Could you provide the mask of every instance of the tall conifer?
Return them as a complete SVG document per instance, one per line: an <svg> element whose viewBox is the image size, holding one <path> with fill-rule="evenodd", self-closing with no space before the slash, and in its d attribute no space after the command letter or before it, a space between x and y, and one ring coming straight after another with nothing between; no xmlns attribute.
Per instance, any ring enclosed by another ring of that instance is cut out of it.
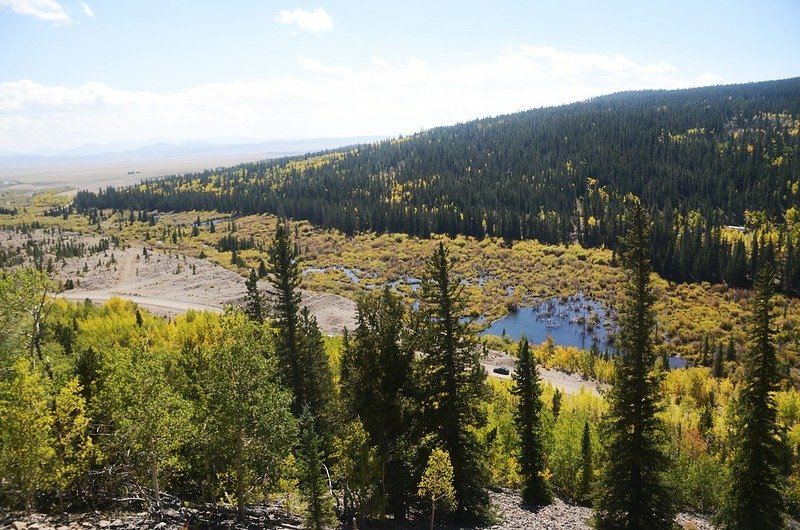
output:
<svg viewBox="0 0 800 530"><path fill-rule="evenodd" d="M343 403L350 420L359 418L369 436L370 444L375 446L385 470L379 488L380 495L390 507L396 520L405 518L408 503L415 493L409 466L411 447L416 444L413 401L415 392L412 370L413 362L413 349L409 347L404 315L403 300L388 288L360 299L357 304L357 326L346 342L342 362L341 382Z"/></svg>
<svg viewBox="0 0 800 530"><path fill-rule="evenodd" d="M305 306L301 308L300 284L301 280L299 251L291 238L288 223L279 221L276 228L275 236L268 250L268 265L269 279L272 285L273 305L273 315L275 327L275 347L284 384L293 392L292 412L298 418L305 410L313 417L316 436L320 438L322 451L327 456L331 451L334 432L335 398L330 363L316 319Z"/></svg>
<svg viewBox="0 0 800 530"><path fill-rule="evenodd" d="M262 324L264 320L263 309L263 299L258 287L258 277L254 269L251 268L248 278L245 283L246 288L245 305L244 311L249 319Z"/></svg>
<svg viewBox="0 0 800 530"><path fill-rule="evenodd" d="M475 430L485 425L487 416L481 403L487 399L486 373L479 361L479 353L468 324L463 318L466 312L462 285L453 276L453 263L444 244L440 243L427 262L421 290L422 294L420 348L425 354L421 361L424 378L423 386L426 423L437 444L450 455L453 468L458 515L464 518L480 518L486 515L489 504L486 488L489 478L483 446L478 441Z"/></svg>
<svg viewBox="0 0 800 530"><path fill-rule="evenodd" d="M527 339L522 338L519 344L517 369L512 378L515 384L512 393L517 396L519 403L514 415L515 426L520 438L520 453L518 458L523 479L522 498L527 503L541 505L549 504L552 499L552 494L544 476L545 464L545 452L543 443L541 414L542 406L540 382L535 358L531 352Z"/></svg>
<svg viewBox="0 0 800 530"><path fill-rule="evenodd" d="M581 468L579 482L578 495L581 501L585 501L591 498L591 488L593 480L593 462L589 420L585 420L584 425L581 443Z"/></svg>
<svg viewBox="0 0 800 530"><path fill-rule="evenodd" d="M268 250L268 265L269 279L272 285L273 305L273 317L276 329L275 346L283 382L292 390L294 398L292 409L296 417L300 415L305 400L301 360L299 354L299 315L301 300L299 288L300 284L299 255L290 238L288 226L279 220L273 240Z"/></svg>
<svg viewBox="0 0 800 530"><path fill-rule="evenodd" d="M779 376L775 349L772 339L774 332L771 319L772 301L774 290L774 270L770 264L766 264L759 270L754 283L755 295L749 333L750 347L743 359L744 369L744 378L739 391L733 456L730 463L730 481L723 507L718 516L718 524L725 529L778 529L784 527L782 494L782 475L780 471L780 455L782 451L776 420L776 408L773 393L778 390Z"/></svg>
<svg viewBox="0 0 800 530"><path fill-rule="evenodd" d="M661 422L655 417L658 407L658 380L652 371L656 358L652 341L655 319L653 308L655 298L650 283L651 268L649 258L649 219L637 200L627 215L627 233L621 240L623 248L623 265L626 274L625 297L620 309L619 353L616 357L616 375L609 397L609 411L605 421L603 436L605 455L605 463L600 479L596 507L597 529L666 529L672 527L675 510L663 478L668 462L660 446L663 434Z"/></svg>
<svg viewBox="0 0 800 530"><path fill-rule="evenodd" d="M300 437L298 451L300 478L300 488L306 503L305 527L311 530L323 530L331 525L335 520L333 505L333 500L329 492L327 477L324 465L325 457L322 447L322 441L317 432L314 417L306 407L300 418Z"/></svg>

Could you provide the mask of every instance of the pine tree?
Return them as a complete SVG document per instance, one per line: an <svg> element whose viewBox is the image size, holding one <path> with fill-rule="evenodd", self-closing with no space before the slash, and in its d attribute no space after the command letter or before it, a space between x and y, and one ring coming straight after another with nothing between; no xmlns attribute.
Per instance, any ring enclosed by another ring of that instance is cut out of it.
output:
<svg viewBox="0 0 800 530"><path fill-rule="evenodd" d="M274 301L273 310L275 325L275 347L284 384L293 392L292 411L297 418L306 408L314 418L317 435L321 437L323 449L326 455L331 451L334 431L335 397L330 363L316 319L305 306L301 310L299 251L291 240L287 223L279 222L272 242L268 250L268 267Z"/></svg>
<svg viewBox="0 0 800 530"><path fill-rule="evenodd" d="M459 516L463 518L484 518L489 505L486 489L489 479L483 445L479 443L475 431L486 424L486 416L482 404L487 399L486 373L480 363L474 337L463 317L466 312L462 285L452 275L453 263L444 244L440 243L427 261L421 289L422 303L420 310L419 349L425 353L421 361L421 368L427 379L422 382L424 397L424 412L427 428L439 446L449 454L453 468Z"/></svg>
<svg viewBox="0 0 800 530"><path fill-rule="evenodd" d="M653 306L655 300L650 283L649 240L649 222L645 212L637 200L627 215L627 233L621 240L623 251L622 260L626 275L625 297L620 309L619 353L616 357L616 374L609 396L609 411L605 421L603 436L605 462L598 486L596 509L597 529L671 529L674 515L673 499L662 478L668 462L660 446L663 437L662 426L656 415L658 408L658 378L651 372L656 359L652 342L655 317Z"/></svg>
<svg viewBox="0 0 800 530"><path fill-rule="evenodd" d="M559 389L556 388L553 395L552 402L552 412L554 419L557 419L560 412L561 407L562 393ZM535 358L534 361L535 364Z"/></svg>
<svg viewBox="0 0 800 530"><path fill-rule="evenodd" d="M703 343L701 353L701 366L708 366L709 362L709 353L710 349L708 337L706 334L703 338Z"/></svg>
<svg viewBox="0 0 800 530"><path fill-rule="evenodd" d="M782 448L776 419L776 408L773 393L778 390L779 374L775 349L772 338L774 332L771 319L774 271L770 264L765 264L758 272L754 284L753 310L749 332L750 346L744 360L744 376L739 392L733 456L730 462L730 480L723 507L718 516L718 523L721 528L733 530L758 529L778 529L784 527L782 487L783 479L780 469Z"/></svg>
<svg viewBox="0 0 800 530"><path fill-rule="evenodd" d="M305 527L312 530L322 530L334 521L334 514L332 500L329 492L327 476L324 465L324 456L322 448L322 442L317 432L314 418L310 411L306 408L300 418L300 440L298 452L298 457L300 469L300 488L307 505L305 520Z"/></svg>
<svg viewBox="0 0 800 530"><path fill-rule="evenodd" d="M263 299L258 287L258 278L254 269L251 268L248 278L245 282L246 289L245 302L245 306L244 310L246 315L253 321L259 323L263 323L264 319L263 310Z"/></svg>
<svg viewBox="0 0 800 530"><path fill-rule="evenodd" d="M276 228L275 236L268 250L268 264L269 278L273 288L272 293L274 297L273 316L276 329L275 347L280 367L279 371L286 386L292 390L294 398L292 409L296 417L300 414L305 400L302 369L299 348L299 324L298 317L301 302L300 287L299 255L290 238L288 227L285 223L279 222Z"/></svg>
<svg viewBox="0 0 800 530"><path fill-rule="evenodd" d="M326 456L331 452L336 420L336 406L332 370L317 321L305 305L301 310L299 316L299 330L298 351L301 362L301 372L304 401L303 406L314 416L316 432L322 442L321 446Z"/></svg>
<svg viewBox="0 0 800 530"><path fill-rule="evenodd" d="M733 337L729 337L729 339L726 354L726 361L736 361L736 350L734 342Z"/></svg>
<svg viewBox="0 0 800 530"><path fill-rule="evenodd" d="M409 347L404 315L405 311L402 298L392 293L388 285L383 291L361 298L357 303L357 326L353 334L347 336L341 362L341 390L346 414L352 420L360 419L385 468L385 472L380 482L379 495L388 504L396 520L405 518L408 505L415 493L410 470L411 450L417 438L413 404L415 393L412 369L414 357L413 350Z"/></svg>
<svg viewBox="0 0 800 530"><path fill-rule="evenodd" d="M542 433L543 429L541 414L542 406L540 382L535 358L531 352L527 339L522 338L519 344L517 368L513 376L514 386L512 393L520 400L514 415L515 426L520 439L520 453L518 457L523 482L522 495L523 501L530 504L545 505L552 501L552 494L544 476L545 464L545 452Z"/></svg>
<svg viewBox="0 0 800 530"><path fill-rule="evenodd" d="M584 425L581 443L581 467L578 491L579 500L584 501L588 501L591 497L591 490L593 479L593 471L592 448L591 443L590 428L588 420L585 420Z"/></svg>
<svg viewBox="0 0 800 530"><path fill-rule="evenodd" d="M717 346L713 360L712 367L712 373L713 377L717 378L721 378L724 374L723 363L723 348L721 343Z"/></svg>
<svg viewBox="0 0 800 530"><path fill-rule="evenodd" d="M746 251L743 239L739 239L733 246L732 254L729 260L725 277L729 286L734 287L745 287L747 284L747 279L748 269Z"/></svg>

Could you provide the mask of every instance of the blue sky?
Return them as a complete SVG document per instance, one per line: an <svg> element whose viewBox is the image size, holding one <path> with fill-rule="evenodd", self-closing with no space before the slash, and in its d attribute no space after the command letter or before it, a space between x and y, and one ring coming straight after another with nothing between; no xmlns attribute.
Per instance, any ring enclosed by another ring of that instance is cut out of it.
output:
<svg viewBox="0 0 800 530"><path fill-rule="evenodd" d="M264 140L379 134L396 135L473 118L574 101L619 90L686 87L800 76L800 46L797 41L800 7L798 0L728 1L462 1L343 2L244 1L0 0L0 151L30 152L74 147L90 143L241 139Z"/></svg>

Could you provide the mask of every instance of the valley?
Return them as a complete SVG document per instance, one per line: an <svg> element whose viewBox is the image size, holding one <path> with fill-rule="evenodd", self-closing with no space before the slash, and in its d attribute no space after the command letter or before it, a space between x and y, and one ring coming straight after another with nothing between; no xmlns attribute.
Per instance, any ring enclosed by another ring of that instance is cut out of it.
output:
<svg viewBox="0 0 800 530"><path fill-rule="evenodd" d="M92 192L41 184L41 189L6 185L0 192L0 349L5 355L0 373L0 433L31 457L21 464L0 446L0 467L14 485L0 496L27 510L65 501L74 511L113 505L135 513L116 526L150 524L145 508L177 527L203 518L213 527L313 524L369 526L409 518L417 528L428 515L427 495L452 496L447 525L470 519L477 528L588 528L621 497L608 493L628 479L612 478L628 429L613 430L640 413L650 431L641 435L654 474L665 524L712 530L730 505L733 461L741 454L743 395L765 387L766 427L781 463L781 512L791 526L800 514L800 220L798 209L796 79L757 85L609 96L567 106L498 117L340 149L245 163ZM592 118L612 138L630 124L666 112L663 128L643 127L622 162L615 143L595 137L576 124ZM661 144L648 182L634 175L647 146ZM691 168L701 185L689 190L679 182ZM554 135L581 140L553 149ZM728 172L726 184L714 186L717 171ZM164 508L176 498L184 511ZM532 501L531 483L541 488Z"/></svg>

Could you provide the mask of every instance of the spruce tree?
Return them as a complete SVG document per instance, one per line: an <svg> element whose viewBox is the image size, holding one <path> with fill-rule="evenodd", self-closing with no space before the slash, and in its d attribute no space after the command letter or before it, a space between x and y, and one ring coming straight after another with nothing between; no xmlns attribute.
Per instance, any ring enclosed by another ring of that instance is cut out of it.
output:
<svg viewBox="0 0 800 530"><path fill-rule="evenodd" d="M605 463L599 480L596 507L597 529L671 529L675 510L663 477L668 462L661 448L663 433L661 422L655 417L658 410L658 378L652 371L656 358L652 341L655 318L653 307L655 299L650 283L651 268L649 258L649 222L645 212L637 200L627 214L627 233L621 240L623 250L622 261L626 277L625 296L620 308L618 341L619 345L614 382L608 397L609 409L604 425L603 436Z"/></svg>
<svg viewBox="0 0 800 530"><path fill-rule="evenodd" d="M552 411L553 417L557 420L561 408L562 392L556 388L553 395L552 402Z"/></svg>
<svg viewBox="0 0 800 530"><path fill-rule="evenodd" d="M736 361L736 350L734 342L733 337L729 337L729 340L726 353L726 361Z"/></svg>
<svg viewBox="0 0 800 530"><path fill-rule="evenodd" d="M750 346L743 360L744 376L739 392L733 454L730 464L730 483L717 522L721 528L733 530L758 529L776 529L784 527L782 493L783 479L780 469L782 448L776 418L776 405L772 394L778 390L779 378L775 346L772 339L773 331L771 314L774 289L774 270L770 264L765 264L758 272L754 284L753 310L749 332Z"/></svg>
<svg viewBox="0 0 800 530"><path fill-rule="evenodd" d="M263 300L258 288L258 277L255 272L255 270L251 268L248 278L245 283L246 288L245 305L244 311L250 320L259 323L263 323L264 319L263 310Z"/></svg>
<svg viewBox="0 0 800 530"><path fill-rule="evenodd" d="M712 373L713 377L717 378L721 378L724 374L723 359L723 348L721 343L717 346L713 360L712 367Z"/></svg>
<svg viewBox="0 0 800 530"><path fill-rule="evenodd" d="M276 330L275 347L280 369L279 371L286 386L292 390L294 398L292 408L294 415L299 416L305 399L301 361L299 353L299 315L301 300L299 289L300 284L299 255L290 238L288 226L279 220L273 240L268 250L268 265L269 277L272 287L271 293L274 297L273 317Z"/></svg>
<svg viewBox="0 0 800 530"><path fill-rule="evenodd" d="M591 489L593 478L593 463L589 420L585 420L584 425L581 443L581 468L579 480L578 494L580 500L585 502L591 498Z"/></svg>
<svg viewBox="0 0 800 530"><path fill-rule="evenodd" d="M298 349L302 380L302 387L304 399L303 405L314 418L316 431L322 443L322 448L326 455L331 451L336 419L335 393L331 366L316 319L305 305L300 311L298 324L299 330Z"/></svg>
<svg viewBox="0 0 800 530"><path fill-rule="evenodd" d="M419 348L424 354L421 360L421 367L426 379L422 382L424 397L424 414L427 428L437 444L451 456L459 517L472 519L485 517L489 504L486 488L489 479L484 446L479 443L475 431L485 425L486 419L483 403L487 398L486 373L479 361L479 352L468 324L463 318L466 314L463 287L453 276L453 263L444 244L440 243L426 264L421 290L422 304L420 309Z"/></svg>
<svg viewBox="0 0 800 530"><path fill-rule="evenodd" d="M396 520L405 518L408 505L415 492L410 470L411 451L416 442L415 411L412 404L415 396L414 380L412 371L414 355L408 341L403 300L387 286L383 291L361 298L357 303L357 326L353 334L347 337L341 363L341 379L342 399L348 419L361 421L384 466L385 472L379 485L379 495L390 508Z"/></svg>
<svg viewBox="0 0 800 530"><path fill-rule="evenodd" d="M316 422L310 410L305 408L300 418L300 439L298 451L300 474L299 481L300 489L306 503L305 527L311 530L322 530L332 524L335 518L332 501L329 491L327 476L324 463L324 453L322 447L322 442L317 432Z"/></svg>
<svg viewBox="0 0 800 530"><path fill-rule="evenodd" d="M707 335L704 335L702 348L701 355L701 366L709 366L709 355L710 347L708 337Z"/></svg>
<svg viewBox="0 0 800 530"><path fill-rule="evenodd" d="M317 436L321 438L322 448L327 456L332 447L335 408L332 372L329 360L316 319L305 306L301 308L300 282L301 278L299 267L300 258L299 251L292 241L287 223L279 222L272 242L268 250L268 262L269 278L272 285L274 326L276 330L274 342L283 382L293 393L292 411L298 418L305 408L314 417Z"/></svg>
<svg viewBox="0 0 800 530"><path fill-rule="evenodd" d="M545 452L542 433L543 428L541 415L542 407L540 382L535 358L530 349L527 339L523 338L519 343L517 368L513 376L514 386L512 393L520 400L514 415L515 426L520 439L520 452L518 459L523 480L522 497L524 502L537 505L546 505L552 501L552 493L544 477L545 463Z"/></svg>

